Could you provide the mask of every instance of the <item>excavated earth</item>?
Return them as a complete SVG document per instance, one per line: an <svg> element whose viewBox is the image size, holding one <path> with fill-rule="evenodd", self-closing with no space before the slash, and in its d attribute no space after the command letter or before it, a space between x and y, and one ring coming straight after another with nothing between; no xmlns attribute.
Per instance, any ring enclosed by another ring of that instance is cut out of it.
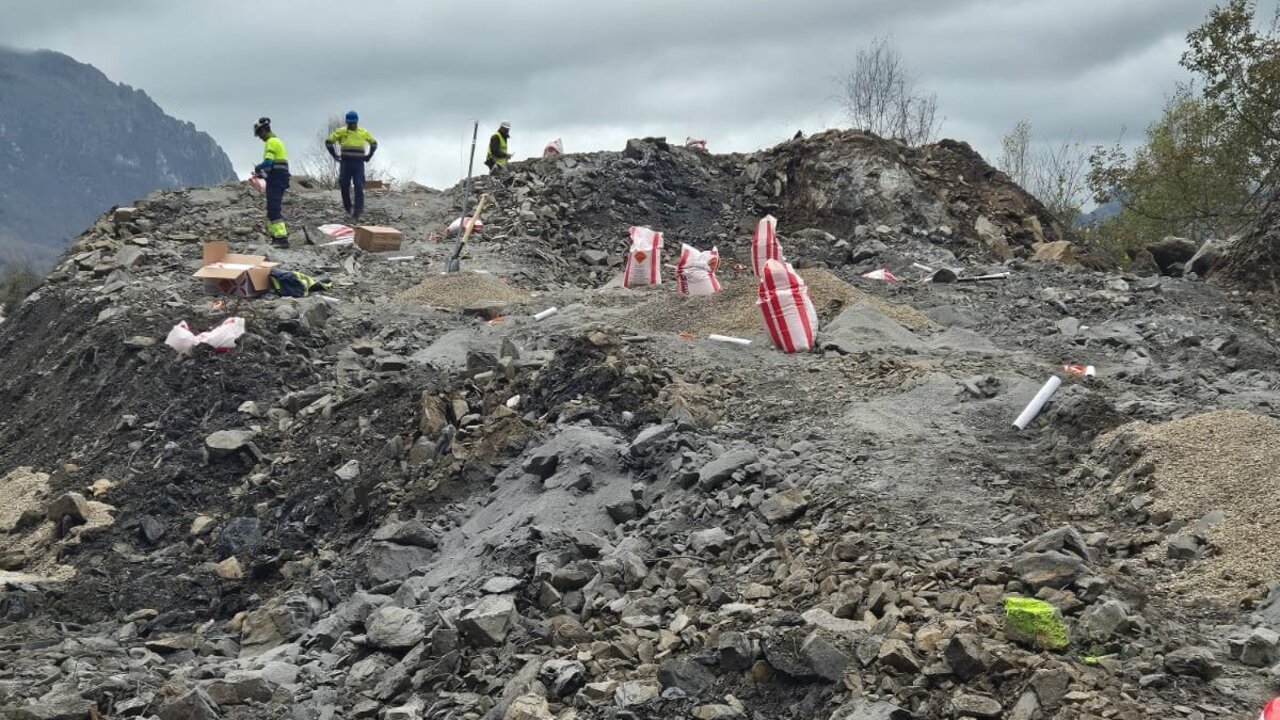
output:
<svg viewBox="0 0 1280 720"><path fill-rule="evenodd" d="M1280 458L1274 300L1187 278L1123 273L1076 247L1071 264L1030 260L1040 249L1071 239L1041 206L959 142L913 149L858 133L828 132L749 155L709 156L652 139L631 141L624 151L515 162L509 184L479 181L495 200L457 275L441 275L453 242L442 235L461 204L461 188L372 192L365 221L403 230L404 248L380 255L329 242L316 228L338 218L336 193L295 185L286 201L293 247L272 250L261 233L261 196L245 183L154 195L88 229L45 282L0 328L0 717L29 719L138 718L615 719L1253 718L1280 678L1280 602L1270 521ZM786 355L771 347L756 313L748 247L756 221L773 213L785 253L805 275L822 320L816 352ZM617 282L631 224L664 231L668 263L683 243L721 250L721 296L682 299L673 284L628 291ZM333 284L304 299L209 297L195 278L203 241L221 239ZM1071 644L1051 650L1006 624L1006 598L1038 597L1061 611ZM236 315L248 329L232 351L178 354L163 341L179 321L204 331ZM1053 373L1064 385L1026 431L1011 422ZM969 276L1003 272L1007 279L940 284L919 265ZM1095 365L1096 377L1073 377L1063 365ZM712 332L750 339L746 346L709 341ZM901 282L862 278L883 267Z"/></svg>

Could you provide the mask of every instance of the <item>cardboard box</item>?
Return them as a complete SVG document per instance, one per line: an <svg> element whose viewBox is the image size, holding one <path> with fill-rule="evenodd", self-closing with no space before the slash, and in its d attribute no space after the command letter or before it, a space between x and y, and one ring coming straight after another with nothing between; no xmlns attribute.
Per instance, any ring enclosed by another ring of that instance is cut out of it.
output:
<svg viewBox="0 0 1280 720"><path fill-rule="evenodd" d="M225 241L213 241L204 243L202 266L193 276L204 280L205 291L211 294L223 294L244 297L253 297L264 292L270 288L270 271L280 263L268 262L264 256L234 254L229 252L229 243Z"/></svg>
<svg viewBox="0 0 1280 720"><path fill-rule="evenodd" d="M381 226L356 226L355 231L355 242L358 247L369 252L377 252L400 250L403 237L401 232L393 228Z"/></svg>
<svg viewBox="0 0 1280 720"><path fill-rule="evenodd" d="M366 190L384 190L388 188L385 182L381 180L366 180L364 186Z"/></svg>

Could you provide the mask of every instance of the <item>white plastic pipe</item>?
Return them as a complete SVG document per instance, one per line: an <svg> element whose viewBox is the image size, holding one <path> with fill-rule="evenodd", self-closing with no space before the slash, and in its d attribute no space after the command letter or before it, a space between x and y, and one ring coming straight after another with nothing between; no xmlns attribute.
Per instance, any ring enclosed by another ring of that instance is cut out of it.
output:
<svg viewBox="0 0 1280 720"><path fill-rule="evenodd" d="M1061 379L1056 375L1052 375L1014 422L1013 426L1019 430L1024 430L1035 418L1040 412L1043 407L1061 385Z"/></svg>
<svg viewBox="0 0 1280 720"><path fill-rule="evenodd" d="M394 256L390 257L387 257L386 260L391 261L404 261L411 260L415 258L415 256Z"/></svg>
<svg viewBox="0 0 1280 720"><path fill-rule="evenodd" d="M539 321L551 316L558 312L558 308L554 307L551 307L540 312L534 315L533 318L534 320Z"/></svg>
<svg viewBox="0 0 1280 720"><path fill-rule="evenodd" d="M729 343L741 345L750 345L752 341L747 339L729 336L725 336L716 334L710 334L707 339L713 341Z"/></svg>
<svg viewBox="0 0 1280 720"><path fill-rule="evenodd" d="M1096 370L1095 366L1090 365L1086 367L1084 375L1086 377L1096 377Z"/></svg>

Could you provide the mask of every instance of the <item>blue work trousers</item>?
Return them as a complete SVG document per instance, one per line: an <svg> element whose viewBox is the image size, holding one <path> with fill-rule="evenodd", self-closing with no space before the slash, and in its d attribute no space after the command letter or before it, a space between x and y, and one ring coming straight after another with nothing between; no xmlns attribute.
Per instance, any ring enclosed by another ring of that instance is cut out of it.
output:
<svg viewBox="0 0 1280 720"><path fill-rule="evenodd" d="M339 176L338 180L343 206L347 213L358 215L363 212L365 203L365 194L364 190L365 178L365 163L363 158L343 158L340 162ZM352 195L352 186L354 186L354 205Z"/></svg>
<svg viewBox="0 0 1280 720"><path fill-rule="evenodd" d="M283 219L282 210L282 203L285 192L289 186L291 177L287 169L275 169L267 173L265 190L267 217L269 221L278 221Z"/></svg>

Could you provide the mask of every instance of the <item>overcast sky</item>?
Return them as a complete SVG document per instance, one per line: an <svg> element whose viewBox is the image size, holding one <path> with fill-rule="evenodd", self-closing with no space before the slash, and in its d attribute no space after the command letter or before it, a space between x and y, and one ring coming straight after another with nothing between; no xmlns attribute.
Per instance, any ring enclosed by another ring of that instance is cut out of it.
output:
<svg viewBox="0 0 1280 720"><path fill-rule="evenodd" d="M1184 76L1177 64L1186 31L1202 22L1212 0L639 0L631 2L576 0L457 2L453 0L305 0L181 2L170 0L10 0L0 27L0 45L58 50L96 66L114 80L143 89L168 112L212 134L243 176L262 153L250 130L254 119L267 114L296 159L329 116L354 107L380 142L379 158L398 175L440 188L465 175L464 145L469 144L471 119L479 119L482 144L503 118L513 122L513 151L520 157L538 154L550 139L561 138L567 152L621 148L626 138L647 135L706 138L712 152L747 151L772 145L795 134L844 124L832 78L848 67L857 49L877 36L888 35L927 88L937 92L945 136L968 141L994 161L1001 136L1020 118L1029 118L1038 137L1109 144L1126 125L1131 140L1160 113L1164 97Z"/></svg>

